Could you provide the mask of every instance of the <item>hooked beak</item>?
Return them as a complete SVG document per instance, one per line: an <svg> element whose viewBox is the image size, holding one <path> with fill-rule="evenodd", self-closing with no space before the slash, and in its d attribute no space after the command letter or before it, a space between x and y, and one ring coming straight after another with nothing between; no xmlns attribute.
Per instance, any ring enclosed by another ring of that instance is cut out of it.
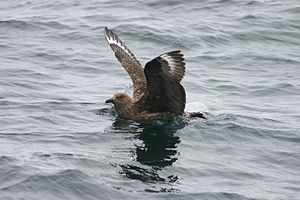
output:
<svg viewBox="0 0 300 200"><path fill-rule="evenodd" d="M111 98L109 99L108 99L104 102L107 103L114 103L113 99Z"/></svg>

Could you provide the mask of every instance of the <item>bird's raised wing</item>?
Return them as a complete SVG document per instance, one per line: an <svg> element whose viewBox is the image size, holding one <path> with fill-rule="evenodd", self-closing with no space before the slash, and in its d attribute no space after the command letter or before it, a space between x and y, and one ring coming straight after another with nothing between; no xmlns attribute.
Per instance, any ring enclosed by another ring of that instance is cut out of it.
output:
<svg viewBox="0 0 300 200"><path fill-rule="evenodd" d="M146 89L146 80L144 72L142 67L138 60L136 59L134 55L125 45L118 37L114 32L105 27L105 36L106 40L114 52L116 57L120 62L127 72L131 78L133 83L133 99L136 101L140 99L143 95Z"/></svg>
<svg viewBox="0 0 300 200"><path fill-rule="evenodd" d="M162 68L165 72L169 72L176 81L180 82L183 78L185 74L185 65L184 61L183 54L182 55L178 49L177 51L173 51L171 52L165 53L154 59L158 59L160 62L162 66Z"/></svg>
<svg viewBox="0 0 300 200"><path fill-rule="evenodd" d="M144 110L150 112L170 112L176 114L183 114L185 106L186 100L186 96L185 91L183 87L180 83L184 75L185 69L185 65L183 55L178 51L174 51L163 54L159 56L147 63L144 70L146 78L147 84L147 89L145 93L138 103L137 105L139 109Z"/></svg>

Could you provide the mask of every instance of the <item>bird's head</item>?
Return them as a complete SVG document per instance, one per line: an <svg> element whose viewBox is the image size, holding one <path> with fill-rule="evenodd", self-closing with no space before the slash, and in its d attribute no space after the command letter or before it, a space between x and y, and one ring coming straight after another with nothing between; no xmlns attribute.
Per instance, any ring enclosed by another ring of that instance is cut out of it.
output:
<svg viewBox="0 0 300 200"><path fill-rule="evenodd" d="M106 103L110 103L114 104L115 107L118 113L119 113L119 111L130 108L132 105L132 98L128 95L125 93L117 93L110 99L108 99L104 102Z"/></svg>

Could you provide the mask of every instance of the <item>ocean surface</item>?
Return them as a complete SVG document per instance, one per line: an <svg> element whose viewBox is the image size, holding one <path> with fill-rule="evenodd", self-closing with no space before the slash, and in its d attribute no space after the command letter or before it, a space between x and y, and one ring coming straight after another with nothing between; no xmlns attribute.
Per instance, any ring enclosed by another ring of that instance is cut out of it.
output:
<svg viewBox="0 0 300 200"><path fill-rule="evenodd" d="M1 0L0 7L0 200L7 200L61 200L160 199L184 200L188 199L207 200L300 200L300 4L298 0L193 0L189 1L169 0L165 1L155 0L144 1L98 0L79 1L59 0ZM112 106L103 102L119 91L132 92L131 80L115 57L104 38L104 26L111 28L125 43L143 65L155 57L165 52L179 49L184 53L186 64L186 75L182 82L187 94L187 111L207 111L208 120L180 118L164 124L142 124L117 118Z"/></svg>

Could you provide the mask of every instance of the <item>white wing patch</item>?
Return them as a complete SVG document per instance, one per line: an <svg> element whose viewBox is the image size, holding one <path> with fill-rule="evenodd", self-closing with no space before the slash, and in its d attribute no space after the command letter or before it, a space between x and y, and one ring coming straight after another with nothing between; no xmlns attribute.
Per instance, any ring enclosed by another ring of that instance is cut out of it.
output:
<svg viewBox="0 0 300 200"><path fill-rule="evenodd" d="M184 61L183 54L181 54L179 50L171 52L170 52L160 55L161 58L167 62L169 67L170 67L169 71L176 80L180 82L184 76L185 74L185 65Z"/></svg>
<svg viewBox="0 0 300 200"><path fill-rule="evenodd" d="M141 65L137 59L136 59L134 55L125 45L118 37L116 34L115 34L110 30L106 27L105 28L105 37L108 43L111 47L112 49L115 53L117 57L121 55L119 55L121 53L130 58L135 62L137 63L135 64Z"/></svg>

